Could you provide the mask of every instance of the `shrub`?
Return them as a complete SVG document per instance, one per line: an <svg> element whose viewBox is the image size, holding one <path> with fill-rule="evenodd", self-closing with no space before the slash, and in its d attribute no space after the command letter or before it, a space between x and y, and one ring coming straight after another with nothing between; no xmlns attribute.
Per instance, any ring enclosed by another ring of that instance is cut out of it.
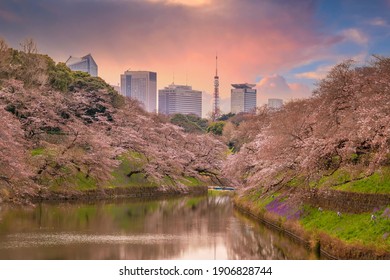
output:
<svg viewBox="0 0 390 280"><path fill-rule="evenodd" d="M205 133L208 125L208 121L199 117L195 115L189 114L191 115L178 114L176 114L171 117L170 122L174 124L183 128L185 132L196 133Z"/></svg>
<svg viewBox="0 0 390 280"><path fill-rule="evenodd" d="M64 92L68 90L70 85L73 81L73 78L71 70L64 64L66 63L59 63L53 67L54 68L50 70L49 75L49 80L50 84L53 88Z"/></svg>
<svg viewBox="0 0 390 280"><path fill-rule="evenodd" d="M221 121L220 121L212 123L207 129L208 134L209 133L213 133L215 135L222 135L225 122Z"/></svg>

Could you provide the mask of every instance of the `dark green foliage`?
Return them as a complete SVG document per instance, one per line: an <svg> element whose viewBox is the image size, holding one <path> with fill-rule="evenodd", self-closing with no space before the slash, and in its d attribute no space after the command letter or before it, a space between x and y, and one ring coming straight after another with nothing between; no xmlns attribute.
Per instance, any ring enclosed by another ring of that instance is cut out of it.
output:
<svg viewBox="0 0 390 280"><path fill-rule="evenodd" d="M103 113L105 112L107 108L104 106L100 104L96 104L96 106L94 107L88 108L86 112L85 113L85 114L90 116L93 117L98 113Z"/></svg>
<svg viewBox="0 0 390 280"><path fill-rule="evenodd" d="M20 110L21 105L19 104L8 104L4 109L19 118L26 118L26 115L25 115L18 110L19 108Z"/></svg>
<svg viewBox="0 0 390 280"><path fill-rule="evenodd" d="M230 113L224 114L217 119L217 121L226 121L231 118L235 116L236 114L231 112Z"/></svg>
<svg viewBox="0 0 390 280"><path fill-rule="evenodd" d="M70 114L66 113L68 112L62 111L60 114L63 119L69 119L70 118Z"/></svg>
<svg viewBox="0 0 390 280"><path fill-rule="evenodd" d="M350 159L351 163L356 164L359 162L359 155L355 153L353 153L352 155L351 153Z"/></svg>
<svg viewBox="0 0 390 280"><path fill-rule="evenodd" d="M50 67L49 74L49 81L52 87L56 89L64 92L68 90L69 86L72 84L73 80L73 76L71 70L64 64L66 63L59 63L53 67Z"/></svg>
<svg viewBox="0 0 390 280"><path fill-rule="evenodd" d="M329 154L325 156L321 158L320 158L318 163L320 168L324 169L325 170L332 170L337 169L340 165L341 161L341 157L338 155L329 155Z"/></svg>
<svg viewBox="0 0 390 280"><path fill-rule="evenodd" d="M233 141L228 141L227 143L229 150L233 153L234 153L238 150L236 146L236 143Z"/></svg>
<svg viewBox="0 0 390 280"><path fill-rule="evenodd" d="M79 71L74 71L73 73L72 71L73 81L70 87L71 90L78 89L83 89L89 91L96 91L102 89L112 90L112 87L109 85L102 79L98 77L93 77L91 76L87 73Z"/></svg>
<svg viewBox="0 0 390 280"><path fill-rule="evenodd" d="M114 120L111 114L107 113L106 115L107 119L107 121L111 122L115 121Z"/></svg>
<svg viewBox="0 0 390 280"><path fill-rule="evenodd" d="M55 89L63 92L79 90L83 90L90 91L106 90L111 97L112 105L116 108L120 108L125 102L124 97L119 94L115 91L113 87L108 84L102 79L98 77L92 77L87 73L80 71L72 71L67 67L65 63L59 63L56 65L50 58L47 61L48 68L49 84ZM86 114L90 114L94 115L94 113L90 112ZM101 111L99 108L98 110L100 113Z"/></svg>
<svg viewBox="0 0 390 280"><path fill-rule="evenodd" d="M58 127L45 126L47 127L44 127L40 128L48 134L56 134L56 135L64 133L60 130L62 129Z"/></svg>
<svg viewBox="0 0 390 280"><path fill-rule="evenodd" d="M16 109L15 105L11 104L10 104L6 106L5 109L7 111L15 115L16 113Z"/></svg>
<svg viewBox="0 0 390 280"><path fill-rule="evenodd" d="M173 125L174 124L183 128L185 132L194 133L205 133L207 129L208 125L208 121L199 117L195 115L189 114L191 115L177 114L176 114L171 117L170 121Z"/></svg>
<svg viewBox="0 0 390 280"><path fill-rule="evenodd" d="M222 135L225 122L221 121L216 121L218 122L214 122L208 126L207 131L209 133L213 133L215 135Z"/></svg>

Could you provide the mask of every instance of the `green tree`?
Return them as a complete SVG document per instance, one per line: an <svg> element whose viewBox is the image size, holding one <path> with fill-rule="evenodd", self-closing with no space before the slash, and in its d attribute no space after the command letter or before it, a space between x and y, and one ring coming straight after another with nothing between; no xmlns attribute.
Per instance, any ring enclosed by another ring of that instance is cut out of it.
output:
<svg viewBox="0 0 390 280"><path fill-rule="evenodd" d="M211 123L208 127L207 130L208 133L213 133L215 135L222 135L224 126L225 126L225 122L221 121Z"/></svg>
<svg viewBox="0 0 390 280"><path fill-rule="evenodd" d="M66 63L59 63L56 65L50 70L49 75L49 79L50 83L53 87L54 88L61 91L67 91L69 87L73 81L73 76L71 70L64 64Z"/></svg>
<svg viewBox="0 0 390 280"><path fill-rule="evenodd" d="M185 132L194 133L205 133L207 130L208 124L208 120L204 119L201 118L196 115L191 114L189 115L180 114L176 114L171 117L170 121L173 125L174 124L183 128Z"/></svg>

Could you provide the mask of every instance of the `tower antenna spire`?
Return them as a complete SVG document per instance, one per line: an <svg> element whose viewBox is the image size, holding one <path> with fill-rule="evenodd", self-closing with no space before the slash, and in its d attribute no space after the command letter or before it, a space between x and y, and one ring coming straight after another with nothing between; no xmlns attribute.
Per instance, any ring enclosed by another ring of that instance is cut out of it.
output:
<svg viewBox="0 0 390 280"><path fill-rule="evenodd" d="M214 102L213 107L212 118L214 121L220 116L219 97L219 85L218 66L218 55L216 52L216 71L214 79Z"/></svg>
<svg viewBox="0 0 390 280"><path fill-rule="evenodd" d="M216 52L216 75L214 76L218 76L218 55Z"/></svg>

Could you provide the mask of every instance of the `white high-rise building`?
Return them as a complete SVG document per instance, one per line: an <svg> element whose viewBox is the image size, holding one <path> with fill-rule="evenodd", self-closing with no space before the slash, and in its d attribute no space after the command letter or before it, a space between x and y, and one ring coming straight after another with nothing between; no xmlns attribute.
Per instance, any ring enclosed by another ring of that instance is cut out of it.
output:
<svg viewBox="0 0 390 280"><path fill-rule="evenodd" d="M76 57L70 56L68 59L65 63L72 71L80 71L85 72L90 74L91 76L96 77L98 76L98 67L91 54L81 57Z"/></svg>
<svg viewBox="0 0 390 280"><path fill-rule="evenodd" d="M273 109L280 109L283 105L283 100L281 99L268 99L268 108Z"/></svg>
<svg viewBox="0 0 390 280"><path fill-rule="evenodd" d="M159 90L159 113L169 115L178 113L185 114L194 114L200 117L202 116L202 91L193 90L191 86L188 86L171 84L163 89Z"/></svg>
<svg viewBox="0 0 390 280"><path fill-rule="evenodd" d="M121 94L125 96L130 97L139 101L143 104L146 111L151 112L156 112L157 102L157 73L148 71L125 71L125 73L121 75Z"/></svg>
<svg viewBox="0 0 390 280"><path fill-rule="evenodd" d="M234 113L247 112L245 113L253 112L256 108L257 105L256 100L256 96L257 90L252 88L256 86L254 85L256 84L251 84L246 83L242 84L232 84L233 89L231 89L231 112Z"/></svg>

